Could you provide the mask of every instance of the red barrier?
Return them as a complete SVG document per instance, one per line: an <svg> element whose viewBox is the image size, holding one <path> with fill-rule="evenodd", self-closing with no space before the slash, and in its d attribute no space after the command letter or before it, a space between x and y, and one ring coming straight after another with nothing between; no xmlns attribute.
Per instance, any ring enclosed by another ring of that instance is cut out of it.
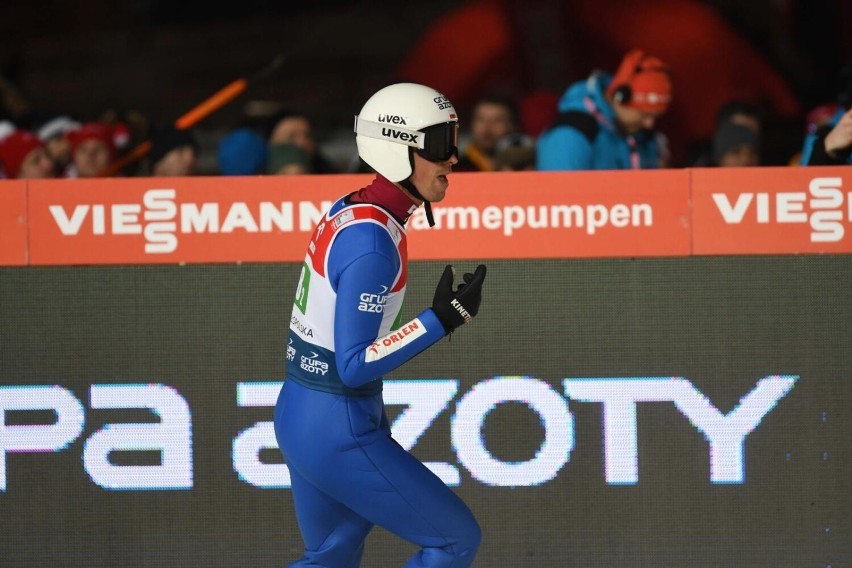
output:
<svg viewBox="0 0 852 568"><path fill-rule="evenodd" d="M28 260L27 237L27 218L26 183L22 181L5 181L0 183L0 266L17 266L26 265Z"/></svg>
<svg viewBox="0 0 852 568"><path fill-rule="evenodd" d="M693 254L782 254L805 253L852 253L852 235L848 234L852 228L852 168L816 168L702 169L692 171L693 223Z"/></svg>
<svg viewBox="0 0 852 568"><path fill-rule="evenodd" d="M421 208L408 223L410 259L416 260L527 258L645 257L731 254L852 253L852 190L852 168L667 169L658 171L470 173L453 174L446 199L434 205L436 226L429 229ZM372 175L148 178L0 182L0 265L279 262L301 262L310 232L330 202L370 182Z"/></svg>

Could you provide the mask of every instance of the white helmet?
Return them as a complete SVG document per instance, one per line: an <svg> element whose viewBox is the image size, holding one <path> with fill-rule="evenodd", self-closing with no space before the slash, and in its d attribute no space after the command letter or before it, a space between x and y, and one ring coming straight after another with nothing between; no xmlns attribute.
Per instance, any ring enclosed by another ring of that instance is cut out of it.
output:
<svg viewBox="0 0 852 568"><path fill-rule="evenodd" d="M375 93L365 104L355 119L356 140L359 156L377 172L392 182L401 182L408 179L413 171L413 161L408 148L412 148L425 158L432 161L447 161L457 150L458 115L452 104L443 94L427 86L411 83L398 83L383 88Z"/></svg>

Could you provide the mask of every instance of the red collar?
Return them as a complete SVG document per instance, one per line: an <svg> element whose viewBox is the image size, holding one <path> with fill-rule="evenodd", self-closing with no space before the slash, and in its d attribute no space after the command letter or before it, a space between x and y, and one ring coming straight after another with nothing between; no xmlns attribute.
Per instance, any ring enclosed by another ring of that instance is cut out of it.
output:
<svg viewBox="0 0 852 568"><path fill-rule="evenodd" d="M378 174L371 184L350 195L349 199L353 202L371 203L381 206L392 214L403 224L416 209L418 205L396 185Z"/></svg>

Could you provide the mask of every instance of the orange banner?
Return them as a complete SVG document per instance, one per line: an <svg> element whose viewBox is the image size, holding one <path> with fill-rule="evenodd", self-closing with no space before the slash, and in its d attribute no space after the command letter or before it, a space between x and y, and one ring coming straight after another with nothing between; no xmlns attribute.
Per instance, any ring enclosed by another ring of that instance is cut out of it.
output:
<svg viewBox="0 0 852 568"><path fill-rule="evenodd" d="M429 230L422 209L408 223L410 258L425 260L453 259L549 258L640 256L684 256L689 254L688 197L688 175L685 170L675 171L610 172L537 173L508 172L453 174L445 201L432 204L436 225Z"/></svg>
<svg viewBox="0 0 852 568"><path fill-rule="evenodd" d="M27 220L26 183L22 181L1 181L0 186L0 266L22 266L27 264Z"/></svg>
<svg viewBox="0 0 852 568"><path fill-rule="evenodd" d="M852 167L809 167L805 168L724 168L692 170L693 236L693 255L745 254L848 253L852 250Z"/></svg>
<svg viewBox="0 0 852 568"><path fill-rule="evenodd" d="M686 256L694 254L852 253L852 190L852 168L779 168L582 172L453 173L446 200L433 204L436 227L428 228L422 207L407 224L411 260ZM20 265L275 262L301 262L314 225L332 201L371 182L372 174L357 175L147 178L2 182L0 201L0 265Z"/></svg>
<svg viewBox="0 0 852 568"><path fill-rule="evenodd" d="M332 200L370 180L371 176L277 176L273 177L196 177L34 181L30 183L30 262L38 265L253 262L294 262L303 260L312 229Z"/></svg>
<svg viewBox="0 0 852 568"><path fill-rule="evenodd" d="M303 259L310 232L331 201L370 182L372 175L235 178L231 177L38 181L30 183L30 251L32 264L200 263L209 262L295 262ZM593 173L559 174L454 174L446 200L433 206L437 226L429 228L422 210L409 221L411 260L441 259L542 258L609 256L658 256L687 255L689 244L687 174L683 172L615 172L605 176Z"/></svg>

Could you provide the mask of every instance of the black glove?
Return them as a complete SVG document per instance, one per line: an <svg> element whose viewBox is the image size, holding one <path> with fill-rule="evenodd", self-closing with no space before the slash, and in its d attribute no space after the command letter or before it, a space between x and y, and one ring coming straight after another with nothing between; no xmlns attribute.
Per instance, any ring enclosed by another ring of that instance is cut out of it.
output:
<svg viewBox="0 0 852 568"><path fill-rule="evenodd" d="M448 334L477 315L481 300L481 290L486 274L486 265L479 265L473 273L464 273L463 280L454 292L453 287L454 271L451 265L446 265L437 287L433 301L432 308Z"/></svg>

